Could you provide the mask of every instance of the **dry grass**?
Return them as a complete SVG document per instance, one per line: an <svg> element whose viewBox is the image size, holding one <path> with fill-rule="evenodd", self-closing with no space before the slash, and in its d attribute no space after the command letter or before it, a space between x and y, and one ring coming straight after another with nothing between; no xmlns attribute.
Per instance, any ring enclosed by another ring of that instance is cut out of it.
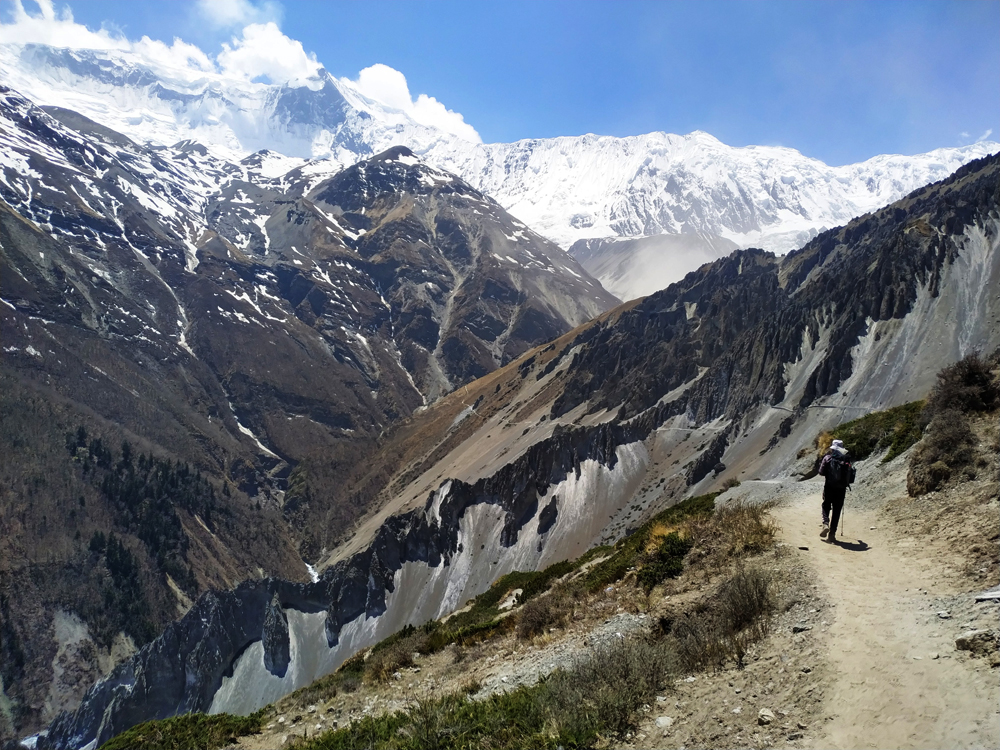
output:
<svg viewBox="0 0 1000 750"><path fill-rule="evenodd" d="M561 625L572 615L574 610L573 593L565 587L557 586L551 592L529 600L520 610L517 615L517 624L516 631L518 639L527 640L543 634L547 630Z"/></svg>
<svg viewBox="0 0 1000 750"><path fill-rule="evenodd" d="M704 564L713 565L717 567L725 565L733 558L739 559L751 555L759 554L772 546L779 527L769 515L772 503L754 504L738 498L718 509L713 516L707 519L694 519L689 523L688 532Z"/></svg>
<svg viewBox="0 0 1000 750"><path fill-rule="evenodd" d="M373 652L365 662L364 674L367 679L376 682L387 682L395 672L414 665L413 654L420 649L426 639L423 635L414 634L398 640L382 649Z"/></svg>
<svg viewBox="0 0 1000 750"><path fill-rule="evenodd" d="M770 620L777 607L773 581L769 573L754 567L738 569L736 573L721 585L715 598L688 612L671 624L670 639L683 667L691 671L724 665L728 661L733 661L742 669L745 656L750 646L765 637L769 631Z"/></svg>

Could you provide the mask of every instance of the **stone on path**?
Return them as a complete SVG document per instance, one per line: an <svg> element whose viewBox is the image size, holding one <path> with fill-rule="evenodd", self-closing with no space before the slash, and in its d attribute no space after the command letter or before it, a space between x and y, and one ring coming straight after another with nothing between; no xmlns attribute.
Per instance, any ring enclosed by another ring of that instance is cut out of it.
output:
<svg viewBox="0 0 1000 750"><path fill-rule="evenodd" d="M758 725L770 725L776 718L774 713L769 708L760 708L758 715Z"/></svg>

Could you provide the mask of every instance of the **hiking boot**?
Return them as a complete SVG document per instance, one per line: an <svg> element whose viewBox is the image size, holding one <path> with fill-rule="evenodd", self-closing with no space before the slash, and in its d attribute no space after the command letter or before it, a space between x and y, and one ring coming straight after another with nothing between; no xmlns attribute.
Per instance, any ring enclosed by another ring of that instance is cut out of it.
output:
<svg viewBox="0 0 1000 750"><path fill-rule="evenodd" d="M828 536L830 528L828 523L824 523L822 529L820 533L820 537L825 539Z"/></svg>
<svg viewBox="0 0 1000 750"><path fill-rule="evenodd" d="M826 542L830 544L837 544L838 540L835 535L831 534L829 534L825 539Z"/></svg>

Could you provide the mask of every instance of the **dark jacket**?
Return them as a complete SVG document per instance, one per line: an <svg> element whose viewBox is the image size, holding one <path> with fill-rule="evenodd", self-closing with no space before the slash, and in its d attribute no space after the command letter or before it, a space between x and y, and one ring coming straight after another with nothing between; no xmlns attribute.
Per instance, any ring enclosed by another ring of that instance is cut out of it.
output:
<svg viewBox="0 0 1000 750"><path fill-rule="evenodd" d="M832 487L831 480L828 471L828 467L831 460L835 457L842 461L849 461L849 454L847 450L836 446L832 446L823 457L820 463L818 474L826 478L825 487ZM835 488L842 489L839 485Z"/></svg>

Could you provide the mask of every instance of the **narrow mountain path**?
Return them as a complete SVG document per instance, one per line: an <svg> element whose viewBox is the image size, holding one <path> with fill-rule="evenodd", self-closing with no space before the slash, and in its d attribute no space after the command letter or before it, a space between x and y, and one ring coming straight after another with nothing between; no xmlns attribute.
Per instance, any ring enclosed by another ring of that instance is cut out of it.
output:
<svg viewBox="0 0 1000 750"><path fill-rule="evenodd" d="M799 552L810 560L832 609L826 647L835 677L825 694L823 727L816 727L811 746L817 748L967 748L1000 746L1000 689L995 672L983 659L973 659L955 650L955 637L964 630L960 612L947 620L938 616L942 602L972 600L944 571L942 550L919 538L906 536L882 508L852 508L850 494L839 546L820 540L820 494L799 495L773 511L785 543L809 550Z"/></svg>

